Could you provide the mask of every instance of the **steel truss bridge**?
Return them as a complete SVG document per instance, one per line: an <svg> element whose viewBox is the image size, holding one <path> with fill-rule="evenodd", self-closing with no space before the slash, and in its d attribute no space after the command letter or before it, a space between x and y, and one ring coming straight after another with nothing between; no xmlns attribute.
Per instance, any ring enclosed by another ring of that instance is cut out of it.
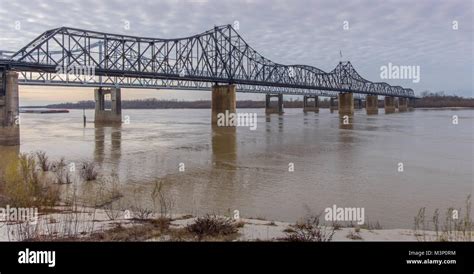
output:
<svg viewBox="0 0 474 274"><path fill-rule="evenodd" d="M175 39L162 39L113 34L65 27L48 30L16 52L0 52L0 72L5 77L5 72L11 70L19 72L19 85L26 85L139 88L164 89L209 90L215 84L236 84L238 92L297 95L311 95L335 97L342 92L353 92L356 98L361 98L365 95L374 95L415 98L414 91L400 86L392 86L383 82L371 82L360 76L350 62L340 62L330 73L312 66L304 65L283 65L265 58L250 46L234 29L231 25L217 27L197 35ZM77 73L66 73L73 68Z"/></svg>

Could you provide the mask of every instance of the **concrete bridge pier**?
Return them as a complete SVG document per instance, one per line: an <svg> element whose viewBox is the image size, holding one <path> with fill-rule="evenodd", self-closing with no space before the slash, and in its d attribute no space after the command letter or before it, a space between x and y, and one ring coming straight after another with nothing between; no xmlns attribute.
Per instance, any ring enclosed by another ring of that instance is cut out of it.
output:
<svg viewBox="0 0 474 274"><path fill-rule="evenodd" d="M305 95L303 99L303 110L305 113L308 112L312 112L319 113L319 107L318 96L310 95ZM312 102L308 102L308 99L313 99L313 101Z"/></svg>
<svg viewBox="0 0 474 274"><path fill-rule="evenodd" d="M367 95L366 98L366 111L367 115L374 115L378 114L378 96L376 95Z"/></svg>
<svg viewBox="0 0 474 274"><path fill-rule="evenodd" d="M95 90L95 123L102 124L121 124L122 122L121 92L121 88L99 88ZM106 102L105 97L110 94L111 104L111 109L106 109Z"/></svg>
<svg viewBox="0 0 474 274"><path fill-rule="evenodd" d="M214 85L212 88L211 116L211 122L213 126L218 126L218 115L221 113L226 116L226 110L228 114L236 113L236 86L232 84L230 85Z"/></svg>
<svg viewBox="0 0 474 274"><path fill-rule="evenodd" d="M361 109L363 108L362 99L354 99L354 105L355 109Z"/></svg>
<svg viewBox="0 0 474 274"><path fill-rule="evenodd" d="M342 126L346 126L350 127L351 126L353 122L354 112L354 104L353 93L339 93L338 98L338 105L339 111L340 125Z"/></svg>
<svg viewBox="0 0 474 274"><path fill-rule="evenodd" d="M330 112L332 113L336 110L338 110L338 102L335 102L335 98L332 98L331 96L330 100L330 104L329 109L330 107Z"/></svg>
<svg viewBox="0 0 474 274"><path fill-rule="evenodd" d="M0 71L0 145L9 146L16 146L20 144L19 98L18 79L18 73L11 71Z"/></svg>
<svg viewBox="0 0 474 274"><path fill-rule="evenodd" d="M395 98L390 96L385 96L384 103L385 110L385 114L395 113Z"/></svg>
<svg viewBox="0 0 474 274"><path fill-rule="evenodd" d="M270 94L266 94L266 103L265 110L266 114L271 114L273 113L282 114L284 113L283 106L283 94L273 94L275 95ZM271 98L273 97L277 97L278 99L278 105L276 106L272 106L271 103Z"/></svg>
<svg viewBox="0 0 474 274"><path fill-rule="evenodd" d="M401 97L399 97L398 100L398 106L399 112L406 112L408 109L407 98Z"/></svg>
<svg viewBox="0 0 474 274"><path fill-rule="evenodd" d="M416 99L412 98L407 98L408 111L413 111L415 106Z"/></svg>

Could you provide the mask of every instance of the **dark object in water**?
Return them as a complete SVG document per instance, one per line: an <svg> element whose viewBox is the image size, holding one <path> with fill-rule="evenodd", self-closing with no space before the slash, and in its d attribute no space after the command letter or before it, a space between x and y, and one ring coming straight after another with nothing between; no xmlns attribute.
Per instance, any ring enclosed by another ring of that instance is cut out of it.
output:
<svg viewBox="0 0 474 274"><path fill-rule="evenodd" d="M29 113L46 114L63 113L69 113L69 110L63 109L30 109L26 110L22 109L21 111L20 109L20 113Z"/></svg>

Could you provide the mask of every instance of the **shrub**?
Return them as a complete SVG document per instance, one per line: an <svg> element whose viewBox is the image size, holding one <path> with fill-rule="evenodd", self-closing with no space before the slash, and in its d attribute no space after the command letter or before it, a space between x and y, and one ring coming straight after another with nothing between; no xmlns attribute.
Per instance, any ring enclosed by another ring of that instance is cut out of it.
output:
<svg viewBox="0 0 474 274"><path fill-rule="evenodd" d="M294 242L327 242L331 241L335 231L334 227L330 228L320 225L320 215L308 217L302 221L292 226L292 229L285 230L286 236L283 240Z"/></svg>
<svg viewBox="0 0 474 274"><path fill-rule="evenodd" d="M233 222L231 219L217 216L213 215L205 215L207 216L197 218L195 222L187 226L187 230L191 233L197 235L199 239L210 236L215 236L230 235L238 232L237 226Z"/></svg>
<svg viewBox="0 0 474 274"><path fill-rule="evenodd" d="M95 164L92 162L84 161L82 164L81 174L82 178L86 181L93 181L97 179L98 174L95 168Z"/></svg>
<svg viewBox="0 0 474 274"><path fill-rule="evenodd" d="M56 182L59 184L72 184L71 175L64 159L65 158L61 158L59 161L55 162L51 165L51 170L53 171L56 178Z"/></svg>
<svg viewBox="0 0 474 274"><path fill-rule="evenodd" d="M38 164L42 171L46 172L50 170L51 165L49 162L48 157L44 151L39 151L35 153L38 160Z"/></svg>
<svg viewBox="0 0 474 274"><path fill-rule="evenodd" d="M163 218L170 217L173 205L173 201L171 197L163 190L163 183L160 181L155 181L154 187L152 192L151 194L151 198L156 211L156 209L159 204L160 212L160 217Z"/></svg>
<svg viewBox="0 0 474 274"><path fill-rule="evenodd" d="M36 167L35 155L31 154L20 154L19 157L11 162L6 169L4 178L5 182L4 187L5 194L9 199L10 204L16 207L51 206L55 205L59 200L60 196L59 190L47 181L41 180Z"/></svg>

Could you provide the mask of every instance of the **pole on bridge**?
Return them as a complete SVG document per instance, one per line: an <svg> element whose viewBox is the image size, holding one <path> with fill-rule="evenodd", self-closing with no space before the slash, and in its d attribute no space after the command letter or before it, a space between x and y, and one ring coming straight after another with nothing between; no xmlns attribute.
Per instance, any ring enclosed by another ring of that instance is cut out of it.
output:
<svg viewBox="0 0 474 274"><path fill-rule="evenodd" d="M84 129L86 126L86 121L85 108L83 108L83 123Z"/></svg>

